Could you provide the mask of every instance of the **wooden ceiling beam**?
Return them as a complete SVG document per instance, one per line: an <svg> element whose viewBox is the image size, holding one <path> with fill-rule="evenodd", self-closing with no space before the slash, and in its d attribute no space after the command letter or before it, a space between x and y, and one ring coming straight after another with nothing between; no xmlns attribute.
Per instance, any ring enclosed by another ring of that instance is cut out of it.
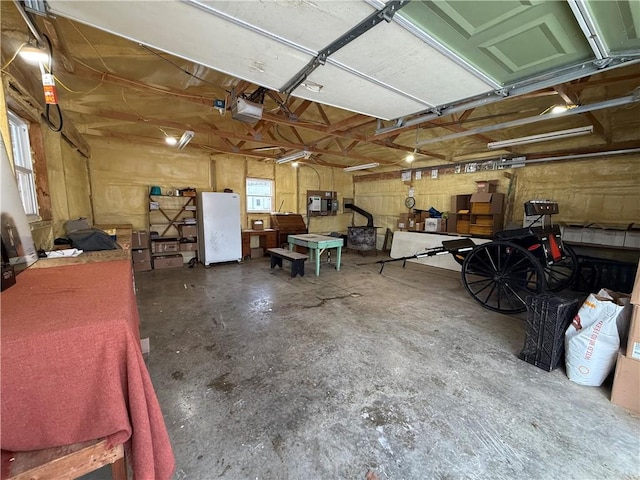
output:
<svg viewBox="0 0 640 480"><path fill-rule="evenodd" d="M348 145L345 149L345 153L347 153L351 151L354 147L358 145L359 142L358 141L354 141Z"/></svg>
<svg viewBox="0 0 640 480"><path fill-rule="evenodd" d="M572 85L563 84L553 87L553 88L566 104L580 105L580 99L578 94L572 89ZM588 120L593 126L594 130L598 136L606 142L611 143L611 136L598 119L592 112L586 112L581 115L588 119Z"/></svg>
<svg viewBox="0 0 640 480"><path fill-rule="evenodd" d="M361 128L364 124L373 123L377 120L360 114L356 114L337 122L334 122L327 130L328 133L338 132L336 131L346 132L355 127Z"/></svg>
<svg viewBox="0 0 640 480"><path fill-rule="evenodd" d="M108 111L83 107L77 107L77 113L98 117L111 118L137 124L180 128L184 129L184 125L166 120L161 120L146 118L140 118L140 116L121 112ZM379 163L392 163L381 160L361 155L344 155L338 152L309 147L302 144L281 141L274 138L270 143L286 149L299 150L306 149L314 154L323 155L330 155L350 160L361 160L367 162L377 161ZM220 130L215 131L215 137L238 140L244 140L250 142L258 142L255 138L251 136ZM211 135L211 124L204 127L196 126L188 127L195 132L207 135ZM224 152L231 153L238 153L232 148L227 148ZM260 155L263 157L271 157L267 155Z"/></svg>
<svg viewBox="0 0 640 480"><path fill-rule="evenodd" d="M140 91L150 91L162 95L170 96L177 99L202 105L213 108L213 101L202 96L186 94L168 89L147 85L141 82L129 80L116 75L89 68L78 64L73 75L105 82ZM376 140L371 140L367 137L339 131L329 132L329 127L288 118L284 116L263 112L262 120L277 124L292 125L296 127L314 131L352 140L356 139L362 142L384 147L393 148L410 152L412 148L399 145L392 146ZM302 114L313 102L305 99L293 113L298 119ZM445 159L444 155L427 152L425 153L435 158ZM368 121L372 120L368 117L361 116Z"/></svg>
<svg viewBox="0 0 640 480"><path fill-rule="evenodd" d="M292 126L290 126L290 128L292 131L294 135L298 140L300 143L304 145L305 143L304 141L297 130L297 129Z"/></svg>
<svg viewBox="0 0 640 480"><path fill-rule="evenodd" d="M312 103L311 101L307 100L303 100L298 107L294 110L293 114L295 118L300 118L300 117L309 107Z"/></svg>
<svg viewBox="0 0 640 480"><path fill-rule="evenodd" d="M331 127L331 122L323 108L321 104L319 103L315 103L316 107L327 127Z"/></svg>
<svg viewBox="0 0 640 480"><path fill-rule="evenodd" d="M474 112L475 108L470 108L472 109L465 110L459 117L457 121L457 123L462 123L466 121L470 115Z"/></svg>

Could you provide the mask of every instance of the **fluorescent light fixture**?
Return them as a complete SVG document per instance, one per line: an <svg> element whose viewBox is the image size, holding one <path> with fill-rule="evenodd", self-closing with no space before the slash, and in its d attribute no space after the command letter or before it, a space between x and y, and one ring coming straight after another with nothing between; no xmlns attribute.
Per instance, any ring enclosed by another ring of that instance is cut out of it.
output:
<svg viewBox="0 0 640 480"><path fill-rule="evenodd" d="M183 134L177 143L176 147L180 150L184 149L186 146L192 139L195 135L196 134L192 131L186 130Z"/></svg>
<svg viewBox="0 0 640 480"><path fill-rule="evenodd" d="M304 151L297 152L284 157L278 158L276 161L277 164L281 164L289 162L300 159L301 158L307 158L310 156L310 152L303 150Z"/></svg>
<svg viewBox="0 0 640 480"><path fill-rule="evenodd" d="M490 149L498 149L507 147L554 140L578 136L593 133L593 126L587 126L564 130L529 136L512 139L503 141L491 142L486 145Z"/></svg>
<svg viewBox="0 0 640 480"><path fill-rule="evenodd" d="M358 165L347 167L343 169L344 171L348 172L366 169L374 168L379 166L379 163L375 162L367 164L359 165Z"/></svg>
<svg viewBox="0 0 640 480"><path fill-rule="evenodd" d="M31 45L26 45L21 48L19 53L21 57L26 61L33 64L47 64L49 61L49 55L47 51Z"/></svg>

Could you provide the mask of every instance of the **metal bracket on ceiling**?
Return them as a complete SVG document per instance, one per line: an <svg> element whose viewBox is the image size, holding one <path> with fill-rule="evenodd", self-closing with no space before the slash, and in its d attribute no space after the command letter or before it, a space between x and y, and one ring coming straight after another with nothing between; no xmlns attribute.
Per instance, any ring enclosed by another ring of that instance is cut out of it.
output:
<svg viewBox="0 0 640 480"><path fill-rule="evenodd" d="M595 66L599 69L605 68L609 66L612 62L614 60L611 58L602 58L604 59L600 59L593 62Z"/></svg>
<svg viewBox="0 0 640 480"><path fill-rule="evenodd" d="M281 88L280 92L290 94L307 79L310 74L319 66L325 64L328 57L356 39L383 21L390 22L397 11L407 4L411 0L393 0L386 3L384 7L374 12L348 31L319 52L311 61Z"/></svg>

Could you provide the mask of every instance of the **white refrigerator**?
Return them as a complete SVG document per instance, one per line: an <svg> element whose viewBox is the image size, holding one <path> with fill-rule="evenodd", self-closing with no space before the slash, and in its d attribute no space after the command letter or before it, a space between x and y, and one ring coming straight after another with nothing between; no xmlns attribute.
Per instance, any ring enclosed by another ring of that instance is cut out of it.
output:
<svg viewBox="0 0 640 480"><path fill-rule="evenodd" d="M198 236L200 261L206 266L216 262L240 261L242 256L241 229L241 205L239 193L198 192Z"/></svg>

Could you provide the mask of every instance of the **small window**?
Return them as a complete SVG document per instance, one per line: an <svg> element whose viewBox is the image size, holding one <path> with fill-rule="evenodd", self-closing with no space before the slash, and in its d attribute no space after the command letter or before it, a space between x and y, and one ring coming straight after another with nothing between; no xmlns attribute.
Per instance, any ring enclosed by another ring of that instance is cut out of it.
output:
<svg viewBox="0 0 640 480"><path fill-rule="evenodd" d="M38 219L38 209L35 180L30 144L28 128L28 124L22 119L9 110L8 114L15 171L20 197L26 214L30 220L34 220Z"/></svg>
<svg viewBox="0 0 640 480"><path fill-rule="evenodd" d="M272 210L273 184L272 180L263 179L247 178L246 183L247 207L247 212L252 213L270 213Z"/></svg>

